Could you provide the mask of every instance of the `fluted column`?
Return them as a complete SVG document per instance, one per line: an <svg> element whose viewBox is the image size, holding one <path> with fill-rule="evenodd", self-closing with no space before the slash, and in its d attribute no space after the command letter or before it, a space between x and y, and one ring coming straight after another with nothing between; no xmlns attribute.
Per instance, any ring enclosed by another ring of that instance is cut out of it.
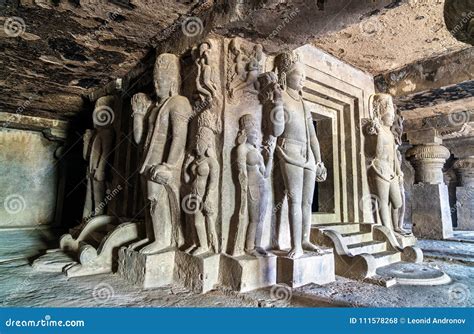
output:
<svg viewBox="0 0 474 334"><path fill-rule="evenodd" d="M450 156L450 151L445 147L439 143L428 143L415 146L406 152L407 158L412 164L415 170L415 184L413 190L412 216L413 232L417 237L429 239L445 239L453 236L451 210L449 203L449 197L448 188L443 179L443 167L446 161Z"/></svg>
<svg viewBox="0 0 474 334"><path fill-rule="evenodd" d="M457 221L458 223L457 230L474 230L474 155L469 157L463 158L456 161L453 167L459 175L460 180L460 184L456 189L456 199Z"/></svg>

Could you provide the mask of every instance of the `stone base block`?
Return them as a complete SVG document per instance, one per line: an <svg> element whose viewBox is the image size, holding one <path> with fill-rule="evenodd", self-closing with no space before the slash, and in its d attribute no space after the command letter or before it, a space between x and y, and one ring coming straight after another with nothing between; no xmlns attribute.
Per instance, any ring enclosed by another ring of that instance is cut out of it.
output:
<svg viewBox="0 0 474 334"><path fill-rule="evenodd" d="M59 273L63 272L64 268L68 267L72 265L77 264L77 262L71 255L66 253L59 249L51 250L47 251L44 255L35 260L32 265L33 269L37 271L44 272L55 272Z"/></svg>
<svg viewBox="0 0 474 334"><path fill-rule="evenodd" d="M148 255L146 254L142 254L137 251L122 247L119 251L119 257L118 274L123 278L129 282L145 289L151 289L161 287L172 284L173 282L175 264L176 250L174 249L166 250L160 253Z"/></svg>
<svg viewBox="0 0 474 334"><path fill-rule="evenodd" d="M232 257L225 254L221 256L220 269L220 282L224 287L229 288L235 291L246 292L257 289L270 286L276 284L276 271L277 265L276 256L272 255L265 257L255 257L247 255L236 257Z"/></svg>
<svg viewBox="0 0 474 334"><path fill-rule="evenodd" d="M402 235L395 233L395 236L400 246L403 248L415 245L417 241L416 237L412 234L408 235Z"/></svg>
<svg viewBox="0 0 474 334"><path fill-rule="evenodd" d="M205 293L214 289L219 280L219 271L220 255L218 254L209 253L197 256L193 256L181 251L177 251L175 261L175 283L179 284L197 293Z"/></svg>
<svg viewBox="0 0 474 334"><path fill-rule="evenodd" d="M277 263L277 283L281 283L286 284L292 288L296 288L310 283L325 284L335 281L335 265L333 251L330 249L325 249L323 254L319 254L308 252L298 258L290 258L286 256L286 253L279 252L274 254L278 255Z"/></svg>
<svg viewBox="0 0 474 334"><path fill-rule="evenodd" d="M456 230L467 231L474 231L474 187L457 187L456 192L456 196L457 222L457 226Z"/></svg>
<svg viewBox="0 0 474 334"><path fill-rule="evenodd" d="M451 211L448 194L448 189L446 184L434 184L420 183L414 185L413 190L412 218L413 230L414 235L419 238L430 239L437 239L441 240L453 237L453 233Z"/></svg>

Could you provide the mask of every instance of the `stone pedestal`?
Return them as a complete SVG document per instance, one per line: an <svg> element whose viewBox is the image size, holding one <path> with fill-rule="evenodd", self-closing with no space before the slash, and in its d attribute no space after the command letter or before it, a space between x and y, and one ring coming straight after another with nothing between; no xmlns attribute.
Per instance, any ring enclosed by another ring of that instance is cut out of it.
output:
<svg viewBox="0 0 474 334"><path fill-rule="evenodd" d="M402 248L404 248L415 245L417 241L416 237L412 234L408 235L402 235L395 233L395 237Z"/></svg>
<svg viewBox="0 0 474 334"><path fill-rule="evenodd" d="M276 284L277 269L277 258L273 255L266 257L255 257L247 255L236 257L232 257L225 254L221 256L220 269L220 282L224 287L229 288L235 291L244 292L266 287Z"/></svg>
<svg viewBox="0 0 474 334"><path fill-rule="evenodd" d="M457 220L458 224L456 229L463 231L474 231L474 187L456 187L456 198Z"/></svg>
<svg viewBox="0 0 474 334"><path fill-rule="evenodd" d="M193 256L177 250L175 260L175 283L179 284L198 293L205 293L214 289L219 280L219 269L220 255L218 254L209 253L197 256Z"/></svg>
<svg viewBox="0 0 474 334"><path fill-rule="evenodd" d="M148 255L142 254L137 251L122 247L119 251L119 257L118 274L127 281L144 289L151 289L165 286L173 283L175 265L176 251L174 248L160 253Z"/></svg>
<svg viewBox="0 0 474 334"><path fill-rule="evenodd" d="M415 184L413 188L412 203L412 216L413 232L416 237L428 239L444 239L453 237L451 210L449 200L448 186L444 183L443 168L446 161L450 156L450 151L433 139L433 143L429 143L415 146L407 151L407 157L415 168Z"/></svg>
<svg viewBox="0 0 474 334"><path fill-rule="evenodd" d="M447 185L443 184L432 184L420 183L414 185L413 190L412 216L413 232L416 237L427 239L441 239L451 238L453 234L451 214L451 209L449 205L448 190Z"/></svg>
<svg viewBox="0 0 474 334"><path fill-rule="evenodd" d="M456 161L453 167L459 175L460 182L460 186L456 188L456 198L457 220L457 230L474 230L474 155L469 157L460 159Z"/></svg>
<svg viewBox="0 0 474 334"><path fill-rule="evenodd" d="M335 266L334 257L332 249L325 249L322 254L306 252L303 256L295 259L287 257L286 253L276 252L277 258L277 283L283 283L293 288L296 288L310 283L321 284L326 284L335 281Z"/></svg>

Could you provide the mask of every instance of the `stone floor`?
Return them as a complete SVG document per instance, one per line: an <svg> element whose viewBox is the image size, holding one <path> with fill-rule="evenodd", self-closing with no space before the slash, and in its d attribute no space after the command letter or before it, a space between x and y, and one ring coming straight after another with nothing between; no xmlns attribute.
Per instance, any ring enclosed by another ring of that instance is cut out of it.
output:
<svg viewBox="0 0 474 334"><path fill-rule="evenodd" d="M28 260L21 258L21 252L0 257L0 306L71 307L324 307L335 306L380 307L429 307L442 306L462 307L474 305L474 243L464 242L423 240L418 243L425 249L426 257L425 264L443 270L453 279L452 283L440 286L396 286L387 288L369 283L338 277L335 282L322 286L314 284L292 290L287 287L281 286L240 294L220 289L204 295L198 295L182 288L170 287L148 291L143 291L129 284L115 274L68 279L63 274L36 272L30 266ZM15 244L14 238L10 236L9 241L0 240L0 252Z"/></svg>

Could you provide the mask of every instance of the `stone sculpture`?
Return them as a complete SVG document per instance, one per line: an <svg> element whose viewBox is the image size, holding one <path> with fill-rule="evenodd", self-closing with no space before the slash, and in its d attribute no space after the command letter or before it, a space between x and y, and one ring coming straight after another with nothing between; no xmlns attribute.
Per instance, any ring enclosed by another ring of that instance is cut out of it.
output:
<svg viewBox="0 0 474 334"><path fill-rule="evenodd" d="M370 187L374 203L379 209L372 212L379 212L380 218L382 225L400 234L408 234L409 232L403 228L403 215L400 213L403 206L403 174L401 170L401 156L397 155L398 148L394 134L392 131L395 119L395 110L392 98L389 94L376 94L370 97L369 103L371 118L365 129L368 138L367 145L368 150L367 155L370 160L368 168L368 175Z"/></svg>
<svg viewBox="0 0 474 334"><path fill-rule="evenodd" d="M189 194L184 197L182 208L190 215L191 225L191 237L192 245L186 250L189 254L196 255L200 255L210 251L217 254L220 250L216 224L218 209L218 195L219 173L220 166L216 158L215 143L214 133L211 129L200 124L197 135L193 154L189 154L184 165L184 179L186 183L190 185Z"/></svg>
<svg viewBox="0 0 474 334"><path fill-rule="evenodd" d="M198 91L201 101L206 101L210 102L218 95L217 90L217 86L214 80L213 68L210 63L210 54L212 47L211 41L207 41L199 45L194 51L196 59L195 62L197 68L196 87Z"/></svg>
<svg viewBox="0 0 474 334"><path fill-rule="evenodd" d="M241 197L239 216L239 224L234 247L233 255L237 256L241 255L245 252L250 255L257 256L265 256L268 254L262 246L262 233L269 193L268 186L268 179L270 175L273 164L273 155L275 147L274 141L265 148L267 157L267 161L265 162L259 147L259 132L254 117L250 114L246 114L240 118L239 124L240 128L238 139L237 155L238 177L240 185Z"/></svg>
<svg viewBox="0 0 474 334"><path fill-rule="evenodd" d="M234 38L229 45L229 49L231 56L231 65L230 73L228 76L229 80L227 86L230 98L235 98L237 91L249 91L257 93L258 89L258 77L262 70L261 64L263 57L263 47L260 45L255 45L252 51L247 56L245 53L237 38Z"/></svg>
<svg viewBox="0 0 474 334"><path fill-rule="evenodd" d="M289 217L291 237L291 249L287 256L294 258L300 257L304 251L319 252L320 248L310 242L310 236L312 209L312 204L315 182L323 182L327 176L327 171L321 159L319 144L313 123L312 117L302 98L302 91L305 79L305 72L303 66L299 61L296 56L291 53L283 53L276 57L275 63L278 74L279 85L274 85L273 101L269 117L272 127L271 135L277 138L276 153L279 159L279 166L283 178L285 191L289 204Z"/></svg>
<svg viewBox="0 0 474 334"><path fill-rule="evenodd" d="M113 105L115 101L114 96L106 96L98 99L96 103L93 115L94 130L87 130L83 138L84 142L83 155L85 160L88 161L87 174L87 187L85 203L83 213L83 219L87 220L93 217L103 215L105 210L105 204L104 200L106 193L107 183L111 178L109 165L111 167L113 145L115 138L115 133L112 125Z"/></svg>
<svg viewBox="0 0 474 334"><path fill-rule="evenodd" d="M140 93L133 96L132 103L134 122L134 136L137 143L141 143L145 120L148 122L147 135L144 144L143 159L141 163L140 172L146 185L146 197L149 207L149 215L147 223L147 238L131 246L135 248L148 244L139 251L144 254L153 254L170 247L179 247L183 245L184 241L182 229L180 223L179 188L189 120L192 115L192 108L187 98L179 95L180 81L180 69L179 58L172 54L164 54L158 55L154 70L154 85L158 102L154 104L147 95Z"/></svg>

